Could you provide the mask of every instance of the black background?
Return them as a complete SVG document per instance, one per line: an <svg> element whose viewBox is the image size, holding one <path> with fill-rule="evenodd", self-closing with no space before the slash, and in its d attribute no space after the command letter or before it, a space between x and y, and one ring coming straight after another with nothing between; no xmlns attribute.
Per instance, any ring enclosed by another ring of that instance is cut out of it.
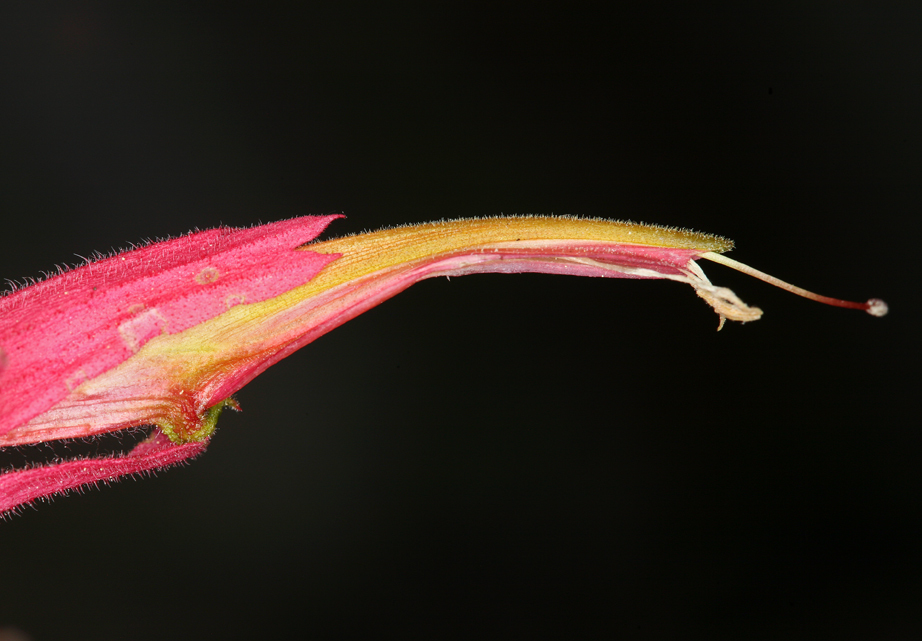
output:
<svg viewBox="0 0 922 641"><path fill-rule="evenodd" d="M767 312L760 322L715 331L717 316L686 287L675 283L493 275L423 282L281 362L238 394L245 413L224 415L208 453L187 467L40 504L0 524L0 621L36 639L279 638L297 632L309 636L648 638L907 638L922 633L922 444L914 397L918 394L917 265L922 164L922 7L836 2L786 9L642 3L642 10L576 3L260 4L241 11L223 3L7 3L0 8L0 276L21 280L98 251L221 224L239 226L302 215L345 212L326 236L436 218L528 213L604 216L696 228L736 239L735 258L822 293L860 300L877 295L892 304L888 318L823 307L713 265L709 275Z"/></svg>

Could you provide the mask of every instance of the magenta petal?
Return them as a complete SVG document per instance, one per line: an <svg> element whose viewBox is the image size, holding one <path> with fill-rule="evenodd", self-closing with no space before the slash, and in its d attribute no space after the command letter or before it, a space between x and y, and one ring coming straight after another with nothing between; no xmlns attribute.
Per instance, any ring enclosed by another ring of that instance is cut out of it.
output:
<svg viewBox="0 0 922 641"><path fill-rule="evenodd" d="M0 385L4 391L0 410L0 436L52 407L77 387L123 362L150 340L162 334L176 334L219 315L236 306L271 299L311 280L317 273L338 256L294 250L314 238L337 216L308 216L246 229L219 228L161 242L92 263L0 298Z"/></svg>
<svg viewBox="0 0 922 641"><path fill-rule="evenodd" d="M56 494L63 494L73 489L100 482L111 482L125 476L173 466L204 452L208 442L195 442L179 445L173 444L166 435L157 429L150 438L139 444L126 456L87 459L64 462L9 472L0 475L0 515L38 498Z"/></svg>

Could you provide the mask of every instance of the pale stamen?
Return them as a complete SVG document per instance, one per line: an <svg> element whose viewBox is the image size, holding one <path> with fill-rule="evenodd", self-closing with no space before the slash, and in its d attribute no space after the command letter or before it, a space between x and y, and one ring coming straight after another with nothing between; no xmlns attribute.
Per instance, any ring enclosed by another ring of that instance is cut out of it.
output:
<svg viewBox="0 0 922 641"><path fill-rule="evenodd" d="M825 304L844 308L861 309L874 316L881 317L887 314L888 306L883 300L872 298L865 302L854 302L820 295L788 283L723 255L712 252L705 252L701 257L726 266L803 297Z"/></svg>

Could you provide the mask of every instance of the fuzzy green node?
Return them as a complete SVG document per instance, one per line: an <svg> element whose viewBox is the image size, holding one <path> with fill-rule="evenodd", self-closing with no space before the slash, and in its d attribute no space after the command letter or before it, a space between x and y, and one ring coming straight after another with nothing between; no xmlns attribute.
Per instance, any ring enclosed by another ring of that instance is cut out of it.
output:
<svg viewBox="0 0 922 641"><path fill-rule="evenodd" d="M170 422L162 422L156 423L160 430L175 444L182 444L192 442L201 442L210 438L215 431L218 419L222 412L227 406L239 412L240 406L232 396L203 411L198 417L196 429L189 430L187 425L177 425Z"/></svg>

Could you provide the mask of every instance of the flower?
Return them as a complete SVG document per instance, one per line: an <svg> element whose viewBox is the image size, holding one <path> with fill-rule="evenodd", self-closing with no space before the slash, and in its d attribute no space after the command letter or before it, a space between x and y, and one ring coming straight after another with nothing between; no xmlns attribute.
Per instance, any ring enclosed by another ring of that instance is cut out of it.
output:
<svg viewBox="0 0 922 641"><path fill-rule="evenodd" d="M157 243L93 262L0 297L0 447L91 436L141 425L156 425L150 437L125 455L62 462L0 473L0 514L40 497L179 463L203 452L223 407L237 407L232 395L265 369L321 335L425 278L491 272L533 272L617 278L668 279L691 284L724 320L749 321L760 318L762 311L746 305L730 290L712 285L695 261L700 258L720 262L798 293L827 303L862 308L877 316L887 312L882 300L857 303L819 297L719 255L732 248L732 241L717 236L671 228L595 219L548 217L505 217L448 221L395 228L309 244L339 215L297 218L250 228L219 228Z"/></svg>

